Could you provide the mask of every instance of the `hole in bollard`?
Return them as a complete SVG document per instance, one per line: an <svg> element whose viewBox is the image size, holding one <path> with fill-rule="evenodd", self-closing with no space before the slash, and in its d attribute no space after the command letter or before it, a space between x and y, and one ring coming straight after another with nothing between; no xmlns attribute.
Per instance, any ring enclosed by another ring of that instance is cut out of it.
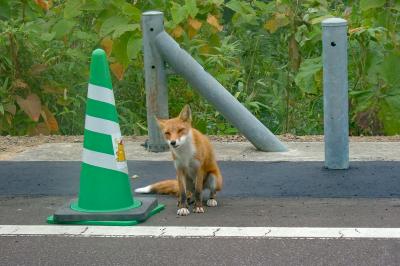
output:
<svg viewBox="0 0 400 266"><path fill-rule="evenodd" d="M150 67L153 69L155 69L155 66L153 65Z"/></svg>
<svg viewBox="0 0 400 266"><path fill-rule="evenodd" d="M335 42L331 42L331 46L335 47L336 45L336 43Z"/></svg>
<svg viewBox="0 0 400 266"><path fill-rule="evenodd" d="M154 31L154 29L152 28L150 28L150 31Z"/></svg>

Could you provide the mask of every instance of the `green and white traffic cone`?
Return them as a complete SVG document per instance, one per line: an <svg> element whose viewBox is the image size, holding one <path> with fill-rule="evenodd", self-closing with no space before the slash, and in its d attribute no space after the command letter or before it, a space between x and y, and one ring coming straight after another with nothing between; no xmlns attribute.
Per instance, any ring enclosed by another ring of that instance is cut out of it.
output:
<svg viewBox="0 0 400 266"><path fill-rule="evenodd" d="M101 49L96 49L92 54L86 111L83 151L80 181L79 199L58 210L53 216L48 217L48 223L77 224L113 225L132 225L143 221L153 214L162 210L164 206L158 204L156 198L133 198L130 187L127 164L117 114L109 69L105 52Z"/></svg>

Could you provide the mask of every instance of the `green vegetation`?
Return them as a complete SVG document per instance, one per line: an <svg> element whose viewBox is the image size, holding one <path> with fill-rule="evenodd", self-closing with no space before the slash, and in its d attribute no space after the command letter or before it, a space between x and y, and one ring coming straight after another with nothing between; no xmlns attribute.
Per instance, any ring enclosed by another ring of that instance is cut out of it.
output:
<svg viewBox="0 0 400 266"><path fill-rule="evenodd" d="M168 32L235 96L275 133L310 134L321 134L323 130L321 42L321 20L335 15L349 20L349 50L350 131L352 135L400 134L400 3L395 0L347 0L327 1L303 0L249 1L229 0L173 0L134 1L114 0L52 0L0 0L0 134L22 135L27 134L82 134L90 55L93 48L102 47L108 53L123 134L146 134L146 117L140 18L143 11L154 9L165 12L165 26ZM237 130L229 125L218 112L189 87L185 81L178 76L170 75L168 80L171 115L176 115L185 103L190 103L193 109L196 127L208 134L235 134Z"/></svg>

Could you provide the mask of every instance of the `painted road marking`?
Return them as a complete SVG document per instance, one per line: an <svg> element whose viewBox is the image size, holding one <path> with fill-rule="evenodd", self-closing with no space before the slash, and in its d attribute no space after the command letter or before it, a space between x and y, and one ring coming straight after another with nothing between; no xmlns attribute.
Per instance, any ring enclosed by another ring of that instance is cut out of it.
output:
<svg viewBox="0 0 400 266"><path fill-rule="evenodd" d="M131 227L123 226L76 226L54 225L0 225L0 236L27 236L50 235L76 236L87 237L178 237L192 237L225 238L233 237L242 238L250 238L254 237L261 238L340 238L348 239L369 238L400 239L400 228L334 228L312 227L195 227L173 226L135 226Z"/></svg>

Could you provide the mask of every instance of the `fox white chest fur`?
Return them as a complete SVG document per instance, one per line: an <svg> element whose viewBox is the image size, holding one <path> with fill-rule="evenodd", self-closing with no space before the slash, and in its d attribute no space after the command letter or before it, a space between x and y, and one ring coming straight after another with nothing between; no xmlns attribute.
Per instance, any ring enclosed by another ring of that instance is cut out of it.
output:
<svg viewBox="0 0 400 266"><path fill-rule="evenodd" d="M186 172L187 172L190 177L194 178L194 174L199 166L199 161L195 158L196 150L195 146L193 143L193 137L191 129L188 134L180 138L179 142L179 147L172 150L172 154L173 153L175 157L174 163L176 169L181 169Z"/></svg>

